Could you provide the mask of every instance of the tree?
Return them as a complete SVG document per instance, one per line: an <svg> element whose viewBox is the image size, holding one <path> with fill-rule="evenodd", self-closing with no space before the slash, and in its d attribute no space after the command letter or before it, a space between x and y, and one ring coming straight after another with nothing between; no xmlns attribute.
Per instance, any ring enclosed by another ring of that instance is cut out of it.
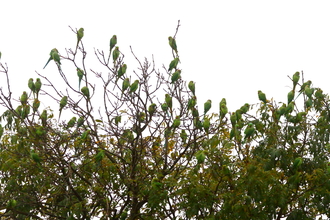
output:
<svg viewBox="0 0 330 220"><path fill-rule="evenodd" d="M290 91L290 102L286 104L264 99L260 104L251 105L246 103L239 109L228 114L225 98L221 100L218 113L210 113L210 106L199 115L199 110L205 103L199 105L193 82L188 83L180 76L173 75L185 71L180 69L177 45L175 39L179 27L179 23L175 35L168 38L173 57L161 71L156 68L154 60L138 60L131 47L131 52L139 65L138 72L134 71L126 64L115 35L110 40L109 52L97 50L95 52L103 70L90 70L86 65L87 54L84 48L82 37L77 39L77 45L56 57L55 63L66 87L63 91L45 76L38 73L39 77L36 81L30 79L27 88L18 101L12 98L10 83L0 90L1 105L6 109L1 116L0 181L0 216L15 219L90 219L97 217L104 219L282 219L311 219L320 214L330 215L328 208L330 202L329 133L329 97L317 88L294 75L293 87ZM61 111L56 112L49 108L41 109L39 103L54 100ZM1 71L9 82L8 68L1 63ZM78 84L73 82L71 76L78 76ZM74 73L65 66L65 62L70 64ZM61 113L65 120L54 116ZM295 94L296 89L303 95ZM299 99L303 102L299 109Z"/></svg>

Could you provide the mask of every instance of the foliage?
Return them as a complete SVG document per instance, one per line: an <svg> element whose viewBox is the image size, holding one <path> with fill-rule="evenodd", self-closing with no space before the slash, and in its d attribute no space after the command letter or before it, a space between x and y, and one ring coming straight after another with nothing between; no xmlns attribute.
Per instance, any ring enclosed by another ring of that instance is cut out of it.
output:
<svg viewBox="0 0 330 220"><path fill-rule="evenodd" d="M179 48L175 40L179 25L174 36L168 38L173 58L161 71L156 69L154 60L139 60L131 50L139 66L138 71L134 71L126 64L115 35L111 38L109 53L97 49L95 53L101 65L100 70L90 70L86 63L87 54L83 44L83 34L73 30L77 35L77 46L62 53L54 48L50 55L48 68L58 67L58 73L66 86L65 90L51 82L48 76L40 74L38 80L29 79L27 90L18 100L12 97L7 66L0 62L1 71L6 77L7 86L0 90L1 105L7 109L1 114L0 177L0 216L15 219L90 219L97 217L104 219L282 219L313 219L321 213L330 217L330 181L329 152L330 118L329 97L297 73L292 77L293 89L288 92L288 103L279 103L267 99L265 94L258 90L258 96L261 102L253 105L245 104L239 109L228 113L225 98L220 101L218 113L212 113L212 102L198 103L194 83L183 81L184 71L180 69ZM40 104L49 100L56 101L66 120L55 119L56 112L49 108L41 109ZM70 65L77 71L74 75L67 69ZM199 114L199 107L204 107L203 114ZM72 74L79 81L73 83Z"/></svg>

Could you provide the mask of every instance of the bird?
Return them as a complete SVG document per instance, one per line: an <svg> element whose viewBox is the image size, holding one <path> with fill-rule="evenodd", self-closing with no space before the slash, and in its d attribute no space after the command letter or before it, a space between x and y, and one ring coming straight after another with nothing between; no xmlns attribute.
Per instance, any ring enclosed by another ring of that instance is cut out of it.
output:
<svg viewBox="0 0 330 220"><path fill-rule="evenodd" d="M192 81L191 80L188 84L188 87L193 94L194 96L195 94L195 83Z"/></svg>
<svg viewBox="0 0 330 220"><path fill-rule="evenodd" d="M58 55L58 50L55 48L53 48L50 53L50 57L47 62L43 69L47 66L50 61L54 59L53 56L54 53L57 53Z"/></svg>
<svg viewBox="0 0 330 220"><path fill-rule="evenodd" d="M77 32L77 41L76 50L77 50L79 43L83 37L84 35L84 28L80 28Z"/></svg>
<svg viewBox="0 0 330 220"><path fill-rule="evenodd" d="M81 81L84 75L84 71L82 69L78 68L77 69L77 73L79 81L79 91L80 89Z"/></svg>
<svg viewBox="0 0 330 220"><path fill-rule="evenodd" d="M212 102L210 99L208 100L204 103L204 115L210 110L212 103Z"/></svg>
<svg viewBox="0 0 330 220"><path fill-rule="evenodd" d="M59 120L61 115L62 110L67 104L68 97L67 96L63 96L61 100L60 101L59 117Z"/></svg>

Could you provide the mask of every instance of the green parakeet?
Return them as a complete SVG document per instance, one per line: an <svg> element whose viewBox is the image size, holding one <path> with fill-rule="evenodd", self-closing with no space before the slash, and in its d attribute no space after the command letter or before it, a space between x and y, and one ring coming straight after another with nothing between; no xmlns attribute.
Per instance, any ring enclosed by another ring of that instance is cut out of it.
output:
<svg viewBox="0 0 330 220"><path fill-rule="evenodd" d="M300 167L303 162L303 159L300 157L297 158L296 157L293 163L293 170L295 170L295 171Z"/></svg>
<svg viewBox="0 0 330 220"><path fill-rule="evenodd" d="M204 103L204 116L211 108L212 102L210 99L208 100Z"/></svg>
<svg viewBox="0 0 330 220"><path fill-rule="evenodd" d="M237 121L237 116L235 112L233 112L230 117L230 122L231 120L232 127L234 127Z"/></svg>
<svg viewBox="0 0 330 220"><path fill-rule="evenodd" d="M181 79L181 70L178 70L172 74L171 81L172 84L176 82L180 77Z"/></svg>
<svg viewBox="0 0 330 220"><path fill-rule="evenodd" d="M84 122L84 117L82 116L78 119L76 127L78 128L82 126Z"/></svg>
<svg viewBox="0 0 330 220"><path fill-rule="evenodd" d="M172 127L174 129L179 127L180 125L180 116L176 116L173 122Z"/></svg>
<svg viewBox="0 0 330 220"><path fill-rule="evenodd" d="M68 97L67 96L63 96L61 100L60 101L59 117L59 120L61 115L62 110L67 104Z"/></svg>
<svg viewBox="0 0 330 220"><path fill-rule="evenodd" d="M89 90L88 87L85 86L81 88L81 91L85 97L89 100L90 96Z"/></svg>
<svg viewBox="0 0 330 220"><path fill-rule="evenodd" d="M126 64L122 64L124 65L120 66L120 68L119 68L117 77L116 82L117 84L118 79L122 77L126 72L127 68L127 65Z"/></svg>
<svg viewBox="0 0 330 220"><path fill-rule="evenodd" d="M47 124L47 119L48 115L47 117L47 111L45 110L43 110L42 114L40 116L41 122L42 120L42 125L45 127Z"/></svg>
<svg viewBox="0 0 330 220"><path fill-rule="evenodd" d="M60 58L60 57L57 50L53 52L52 55L53 60L60 65L61 65Z"/></svg>
<svg viewBox="0 0 330 220"><path fill-rule="evenodd" d="M254 124L253 123L249 123L244 132L245 136L245 139L249 138L254 134L255 130Z"/></svg>
<svg viewBox="0 0 330 220"><path fill-rule="evenodd" d="M151 116L152 116L156 110L156 105L157 104L153 103L148 107L148 111L150 115Z"/></svg>
<svg viewBox="0 0 330 220"><path fill-rule="evenodd" d="M226 104L226 99L224 98L223 97L219 104L219 106L220 112L219 110L220 115L220 119L223 119L228 112L228 109L226 105L227 103Z"/></svg>
<svg viewBox="0 0 330 220"><path fill-rule="evenodd" d="M116 49L113 51L113 62L115 63L118 58L120 54L119 47L118 46L114 48Z"/></svg>
<svg viewBox="0 0 330 220"><path fill-rule="evenodd" d="M36 112L38 109L40 105L40 101L36 98L35 97L32 107L34 112Z"/></svg>
<svg viewBox="0 0 330 220"><path fill-rule="evenodd" d="M209 118L205 117L204 120L203 125L204 129L207 134L209 133L210 123L210 122Z"/></svg>
<svg viewBox="0 0 330 220"><path fill-rule="evenodd" d="M80 42L84 35L84 28L80 28L77 32L77 41L76 50L77 50L79 42Z"/></svg>
<svg viewBox="0 0 330 220"><path fill-rule="evenodd" d="M21 103L23 106L27 104L27 102L28 96L26 91L24 91L20 98Z"/></svg>
<svg viewBox="0 0 330 220"><path fill-rule="evenodd" d="M195 97L195 83L192 81L190 81L188 85L188 87Z"/></svg>
<svg viewBox="0 0 330 220"><path fill-rule="evenodd" d="M266 105L267 101L265 93L263 93L263 92L259 90L258 93L259 100L265 103Z"/></svg>
<svg viewBox="0 0 330 220"><path fill-rule="evenodd" d="M55 51L58 55L58 50L55 48L53 48L50 53L50 57L47 62L43 69L47 66L50 61L53 60L53 53L55 53Z"/></svg>
<svg viewBox="0 0 330 220"><path fill-rule="evenodd" d="M69 121L67 125L67 128L71 128L75 125L76 121L76 117L72 117Z"/></svg>
<svg viewBox="0 0 330 220"><path fill-rule="evenodd" d="M143 112L139 112L137 115L137 117L138 121L143 122L145 122L146 116L147 115Z"/></svg>
<svg viewBox="0 0 330 220"><path fill-rule="evenodd" d="M139 80L135 80L130 86L130 91L128 92L133 93L138 89L139 81Z"/></svg>
<svg viewBox="0 0 330 220"><path fill-rule="evenodd" d="M307 86L310 88L310 87L312 83L309 79L307 82L303 83L299 91L299 93L296 98L297 99L300 95L300 94L304 92Z"/></svg>
<svg viewBox="0 0 330 220"><path fill-rule="evenodd" d="M287 114L291 113L294 109L295 104L293 101L289 103L286 109L286 114Z"/></svg>
<svg viewBox="0 0 330 220"><path fill-rule="evenodd" d="M95 156L96 157L94 157L97 164L101 164L100 163L103 159L105 155L104 150L100 150Z"/></svg>
<svg viewBox="0 0 330 220"><path fill-rule="evenodd" d="M295 90L296 86L299 81L300 77L300 73L298 72L297 72L293 75L292 79L293 83L293 90Z"/></svg>
<svg viewBox="0 0 330 220"><path fill-rule="evenodd" d="M82 69L78 68L77 69L77 74L79 82L79 91L80 89L81 82L82 80L84 75L84 71Z"/></svg>
<svg viewBox="0 0 330 220"><path fill-rule="evenodd" d="M165 113L166 111L167 116L169 116L168 110L168 106L167 103L163 103L161 106L162 109Z"/></svg>
<svg viewBox="0 0 330 220"><path fill-rule="evenodd" d="M196 152L195 156L197 160L197 163L200 164L204 163L205 159L206 159L206 155L205 155L204 151L200 150L201 151Z"/></svg>
<svg viewBox="0 0 330 220"><path fill-rule="evenodd" d="M168 72L169 71L173 70L171 69L176 69L177 65L178 65L179 59L177 56L174 60L172 60L169 66Z"/></svg>
<svg viewBox="0 0 330 220"><path fill-rule="evenodd" d="M312 90L308 84L306 87L305 85L305 94L309 97L307 98L312 98L312 96L314 92L314 87Z"/></svg>
<svg viewBox="0 0 330 220"><path fill-rule="evenodd" d="M294 90L292 90L288 93L287 97L288 101L287 99L288 103L289 104L292 100L293 102L294 96Z"/></svg>
<svg viewBox="0 0 330 220"><path fill-rule="evenodd" d="M33 78L30 78L28 82L28 86L33 93L37 92L36 91L36 90Z"/></svg>
<svg viewBox="0 0 330 220"><path fill-rule="evenodd" d="M35 84L35 91L37 95L37 98L42 85L40 78L37 78Z"/></svg>
<svg viewBox="0 0 330 220"><path fill-rule="evenodd" d="M249 111L250 105L247 103L246 103L240 108L241 114L245 114Z"/></svg>
<svg viewBox="0 0 330 220"><path fill-rule="evenodd" d="M30 154L30 158L39 165L41 165L41 159L37 153L33 150L31 150Z"/></svg>
<svg viewBox="0 0 330 220"><path fill-rule="evenodd" d="M196 104L197 103L196 96L194 96L188 100L188 107L187 105L188 109L188 110L192 110L192 109Z"/></svg>
<svg viewBox="0 0 330 220"><path fill-rule="evenodd" d="M192 113L193 117L199 117L199 113L197 108L193 107L192 109Z"/></svg>
<svg viewBox="0 0 330 220"><path fill-rule="evenodd" d="M114 34L110 40L110 54L112 50L114 48L117 43L117 36L115 35Z"/></svg>
<svg viewBox="0 0 330 220"><path fill-rule="evenodd" d="M186 141L188 137L188 136L185 130L181 130L180 136L182 140L183 143L186 143Z"/></svg>
<svg viewBox="0 0 330 220"><path fill-rule="evenodd" d="M172 109L172 98L169 94L165 94L165 102L170 109L171 111Z"/></svg>
<svg viewBox="0 0 330 220"><path fill-rule="evenodd" d="M168 37L170 48L171 46L172 50L174 50L176 54L178 54L176 42L176 40L170 36Z"/></svg>
<svg viewBox="0 0 330 220"><path fill-rule="evenodd" d="M129 78L127 78L123 81L122 86L122 92L123 92L130 86L130 82Z"/></svg>

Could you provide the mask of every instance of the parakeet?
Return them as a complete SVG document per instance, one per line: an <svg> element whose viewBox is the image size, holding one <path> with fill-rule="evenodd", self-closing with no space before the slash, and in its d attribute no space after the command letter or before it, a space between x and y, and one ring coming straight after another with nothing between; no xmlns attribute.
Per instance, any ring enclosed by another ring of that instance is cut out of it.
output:
<svg viewBox="0 0 330 220"><path fill-rule="evenodd" d="M293 90L295 90L297 84L300 78L300 74L301 73L297 72L293 75L292 79L293 83Z"/></svg>
<svg viewBox="0 0 330 220"><path fill-rule="evenodd" d="M114 48L116 49L113 51L113 62L115 63L118 58L120 54L119 47L118 46Z"/></svg>
<svg viewBox="0 0 330 220"><path fill-rule="evenodd" d="M311 87L307 85L305 88L305 95L306 93L307 97L312 98L312 96L314 92L314 87L313 89L309 88Z"/></svg>
<svg viewBox="0 0 330 220"><path fill-rule="evenodd" d="M139 112L137 115L137 117L138 121L143 122L145 122L146 116L147 115L143 112Z"/></svg>
<svg viewBox="0 0 330 220"><path fill-rule="evenodd" d="M55 48L53 48L50 53L50 57L47 62L43 69L47 66L50 61L53 60L53 54L55 51L58 55L58 50Z"/></svg>
<svg viewBox="0 0 330 220"><path fill-rule="evenodd" d="M122 86L122 92L123 92L130 86L130 82L129 78L127 78L123 81Z"/></svg>
<svg viewBox="0 0 330 220"><path fill-rule="evenodd" d="M63 96L61 100L60 101L59 117L58 121L60 118L62 110L67 104L68 97L67 96Z"/></svg>
<svg viewBox="0 0 330 220"><path fill-rule="evenodd" d="M245 103L240 109L241 114L244 114L248 112L250 107L251 106L247 103Z"/></svg>
<svg viewBox="0 0 330 220"><path fill-rule="evenodd" d="M24 91L20 98L21 103L23 106L27 104L27 102L28 96L26 91Z"/></svg>
<svg viewBox="0 0 330 220"><path fill-rule="evenodd" d="M37 95L37 98L42 85L40 78L37 78L35 84L34 83L35 87L35 91Z"/></svg>
<svg viewBox="0 0 330 220"><path fill-rule="evenodd" d="M38 109L40 105L40 101L36 98L35 97L32 107L32 108L35 113Z"/></svg>
<svg viewBox="0 0 330 220"><path fill-rule="evenodd" d="M167 116L169 116L168 110L168 106L167 103L163 103L161 106L162 109L165 113L166 111Z"/></svg>
<svg viewBox="0 0 330 220"><path fill-rule="evenodd" d="M235 112L233 112L230 117L230 122L231 120L232 127L234 127L237 121L237 116Z"/></svg>
<svg viewBox="0 0 330 220"><path fill-rule="evenodd" d="M78 68L77 69L77 74L79 81L79 91L80 89L81 81L84 75L84 71L82 69Z"/></svg>
<svg viewBox="0 0 330 220"><path fill-rule="evenodd" d="M53 60L58 64L61 65L60 58L60 57L57 50L53 52L52 55Z"/></svg>
<svg viewBox="0 0 330 220"><path fill-rule="evenodd" d="M85 86L81 88L81 91L86 98L89 99L90 97L90 95L88 87Z"/></svg>
<svg viewBox="0 0 330 220"><path fill-rule="evenodd" d="M148 107L148 111L151 117L153 115L156 109L156 105L157 104L153 103Z"/></svg>
<svg viewBox="0 0 330 220"><path fill-rule="evenodd" d="M115 82L116 84L118 80L125 74L127 69L127 65L125 64L124 64L121 66L120 67L117 74L118 74L117 77L116 82Z"/></svg>
<svg viewBox="0 0 330 220"><path fill-rule="evenodd" d="M204 129L207 134L209 133L210 123L209 117L208 119L206 116L203 122L203 125Z"/></svg>
<svg viewBox="0 0 330 220"><path fill-rule="evenodd" d="M288 103L289 104L294 98L294 90L292 90L288 93L287 97L288 101L287 99Z"/></svg>
<svg viewBox="0 0 330 220"><path fill-rule="evenodd" d="M255 130L253 123L249 123L247 127L244 132L245 136L245 139L249 138L254 134Z"/></svg>
<svg viewBox="0 0 330 220"><path fill-rule="evenodd" d="M267 101L265 93L263 93L263 92L259 90L258 93L259 100L265 103L266 105Z"/></svg>
<svg viewBox="0 0 330 220"><path fill-rule="evenodd" d="M105 155L104 150L100 150L95 156L96 157L94 157L97 164L100 165L100 163L104 157Z"/></svg>
<svg viewBox="0 0 330 220"><path fill-rule="evenodd" d="M41 165L41 159L37 153L33 150L31 150L30 154L30 158L39 165Z"/></svg>
<svg viewBox="0 0 330 220"><path fill-rule="evenodd" d="M78 119L76 127L78 128L82 126L84 122L84 117L82 116Z"/></svg>
<svg viewBox="0 0 330 220"><path fill-rule="evenodd" d="M186 143L186 141L188 137L188 136L185 130L181 130L180 136L182 140L183 143Z"/></svg>
<svg viewBox="0 0 330 220"><path fill-rule="evenodd" d="M117 43L117 36L115 35L114 34L110 40L110 54L112 50L114 48Z"/></svg>
<svg viewBox="0 0 330 220"><path fill-rule="evenodd" d="M220 112L219 110L220 115L220 119L223 119L228 112L228 109L226 105L227 103L226 104L226 99L224 98L223 97L219 104L219 106Z"/></svg>
<svg viewBox="0 0 330 220"><path fill-rule="evenodd" d="M176 116L173 122L172 127L174 129L179 127L180 125L180 116Z"/></svg>
<svg viewBox="0 0 330 220"><path fill-rule="evenodd" d="M172 98L169 94L165 94L165 101L167 105L170 109L171 111L172 109Z"/></svg>
<svg viewBox="0 0 330 220"><path fill-rule="evenodd" d="M204 104L204 115L210 110L212 103L212 101L211 100L207 100Z"/></svg>
<svg viewBox="0 0 330 220"><path fill-rule="evenodd" d="M130 91L128 92L133 93L138 89L139 81L139 80L135 80L130 86Z"/></svg>
<svg viewBox="0 0 330 220"><path fill-rule="evenodd" d="M77 32L77 41L76 50L77 50L79 42L80 42L84 35L84 28L80 28Z"/></svg>
<svg viewBox="0 0 330 220"><path fill-rule="evenodd" d="M45 110L43 110L42 114L40 116L41 122L42 120L42 125L45 127L47 123L47 119L48 115L47 117L47 111Z"/></svg>
<svg viewBox="0 0 330 220"><path fill-rule="evenodd" d="M192 110L192 109L196 104L197 103L196 96L194 96L188 100L188 107L187 105L188 109L188 110Z"/></svg>
<svg viewBox="0 0 330 220"><path fill-rule="evenodd" d="M178 54L177 47L175 39L170 36L168 37L170 48L171 46L172 50L174 50L176 54Z"/></svg>
<svg viewBox="0 0 330 220"><path fill-rule="evenodd" d="M193 117L199 117L199 113L197 108L193 107L192 109L192 113Z"/></svg>
<svg viewBox="0 0 330 220"><path fill-rule="evenodd" d="M28 82L28 86L33 93L37 92L36 91L36 90L33 78L30 78Z"/></svg>
<svg viewBox="0 0 330 220"><path fill-rule="evenodd" d="M67 124L67 129L73 127L75 125L76 121L76 117L72 117Z"/></svg>
<svg viewBox="0 0 330 220"><path fill-rule="evenodd" d="M192 81L190 81L188 85L188 87L193 94L194 96L195 94L195 83Z"/></svg>
<svg viewBox="0 0 330 220"><path fill-rule="evenodd" d="M177 65L178 65L179 59L177 56L174 60L172 60L169 66L168 72L169 71L173 70L171 69L176 69Z"/></svg>
<svg viewBox="0 0 330 220"><path fill-rule="evenodd" d="M172 84L176 82L180 77L181 79L181 70L178 70L172 74L171 81Z"/></svg>

